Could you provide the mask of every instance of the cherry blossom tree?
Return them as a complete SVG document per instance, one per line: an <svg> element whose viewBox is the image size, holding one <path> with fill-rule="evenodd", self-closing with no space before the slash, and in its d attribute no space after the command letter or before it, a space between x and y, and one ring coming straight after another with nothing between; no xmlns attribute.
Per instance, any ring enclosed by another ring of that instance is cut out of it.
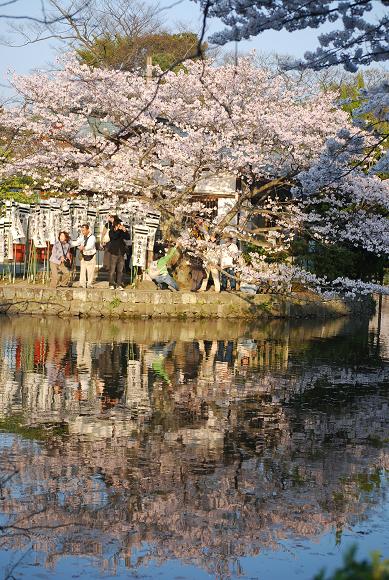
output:
<svg viewBox="0 0 389 580"><path fill-rule="evenodd" d="M238 41L251 38L269 30L292 32L309 28L316 29L325 24L334 25L334 29L318 35L319 48L312 52L306 52L303 60L292 59L283 65L288 68L323 70L341 64L347 71L356 72L360 66L386 62L389 58L388 39L389 19L388 0L381 0L374 2L367 0L358 0L336 1L330 0L302 3L295 0L278 0L262 2L257 0L216 0L212 2L208 0L194 0L199 3L206 18L217 17L225 24L226 28L212 35L209 41L221 46L230 41ZM387 79L371 90L360 91L366 101L360 111L355 111L357 123L360 121L360 114L373 114L380 123L389 121L389 84ZM377 171L384 173L389 171L389 152L382 155ZM377 125L370 125L366 122L366 128L373 132L377 130Z"/></svg>
<svg viewBox="0 0 389 580"><path fill-rule="evenodd" d="M208 17L217 17L226 25L225 29L213 35L210 40L217 44L224 44L229 41L237 41L250 38L270 29L278 31L284 29L291 32L308 28L317 28L326 23L340 23L340 28L321 34L318 38L320 45L315 52L305 54L305 65L318 69L341 64L348 70L355 72L360 64L367 65L373 62L383 62L389 58L388 39L389 16L387 11L388 1L384 0L374 3L368 0L349 0L340 2L331 0L302 3L295 0L277 0L269 2L255 0L234 0L227 2L223 0L197 0ZM376 12L372 14L374 6Z"/></svg>
<svg viewBox="0 0 389 580"><path fill-rule="evenodd" d="M366 146L372 145L372 137L351 125L348 114L335 106L335 94L310 91L289 77L254 68L249 57L238 64L215 68L211 62L188 62L180 73L168 72L148 81L140 72L93 69L70 58L58 72L13 78L13 84L24 100L18 108L3 111L0 122L13 136L14 156L3 163L2 175L30 175L47 190L91 192L137 196L162 213L165 236L180 240L186 250L204 255L212 243L209 238L231 232L239 239L263 249L265 254L276 254L287 248L297 231L327 244L342 240L386 256L389 236L387 213L389 195L387 184L362 172ZM210 215L198 194L204 179L208 176L234 175L240 185L232 204L221 216ZM187 223L196 219L201 214L207 234L202 241L193 237ZM302 271L285 264L274 268L274 276L289 281ZM262 267L254 258L244 273L255 278ZM360 162L362 169L354 176L349 171L351 165ZM315 288L323 284L314 282Z"/></svg>

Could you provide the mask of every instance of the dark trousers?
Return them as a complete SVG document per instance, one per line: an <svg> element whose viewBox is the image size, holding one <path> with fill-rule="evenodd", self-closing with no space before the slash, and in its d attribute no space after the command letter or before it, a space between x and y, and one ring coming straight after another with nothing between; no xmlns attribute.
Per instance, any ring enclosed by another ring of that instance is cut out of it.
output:
<svg viewBox="0 0 389 580"><path fill-rule="evenodd" d="M203 269L198 267L192 267L191 272L192 283L191 286L191 291L198 291L200 288L203 280L205 276L205 273Z"/></svg>
<svg viewBox="0 0 389 580"><path fill-rule="evenodd" d="M234 342L232 341L228 341L227 344L223 341L218 341L217 352L215 360L219 362L226 362L230 364L232 364L233 360L233 350Z"/></svg>
<svg viewBox="0 0 389 580"><path fill-rule="evenodd" d="M125 257L121 255L116 255L110 254L110 258L109 281L109 285L118 285L118 286L122 285L123 272L125 261Z"/></svg>
<svg viewBox="0 0 389 580"><path fill-rule="evenodd" d="M110 264L111 254L110 254L108 249L106 248L104 249L103 262L103 268L107 271L109 272L110 268Z"/></svg>
<svg viewBox="0 0 389 580"><path fill-rule="evenodd" d="M221 275L221 290L226 290L227 288L227 282L229 279L231 290L235 290L236 288L236 282L235 278L231 278L227 277L223 272ZM230 267L231 268L224 268L225 272L233 276L235 275L235 271L234 268Z"/></svg>

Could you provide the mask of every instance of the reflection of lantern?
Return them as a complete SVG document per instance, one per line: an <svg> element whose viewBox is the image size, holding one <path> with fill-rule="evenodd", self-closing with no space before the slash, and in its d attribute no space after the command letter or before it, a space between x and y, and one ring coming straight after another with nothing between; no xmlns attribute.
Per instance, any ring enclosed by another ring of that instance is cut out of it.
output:
<svg viewBox="0 0 389 580"><path fill-rule="evenodd" d="M34 366L36 366L40 364L44 364L46 358L46 354L45 341L43 337L34 341Z"/></svg>

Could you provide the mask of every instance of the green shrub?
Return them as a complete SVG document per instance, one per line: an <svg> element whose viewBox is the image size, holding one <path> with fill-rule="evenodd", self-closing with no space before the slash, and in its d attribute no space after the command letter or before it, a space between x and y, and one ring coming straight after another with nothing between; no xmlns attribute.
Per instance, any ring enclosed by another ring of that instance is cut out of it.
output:
<svg viewBox="0 0 389 580"><path fill-rule="evenodd" d="M297 239L292 246L292 252L295 264L303 266L320 277L326 276L331 280L340 277L359 278L366 281L381 281L383 277L386 260L363 250L348 247L344 245L324 245L317 243L308 242L303 239Z"/></svg>
<svg viewBox="0 0 389 580"><path fill-rule="evenodd" d="M11 177L0 182L0 202L7 200L15 201L21 203L35 203L39 198L39 194L32 192L33 181L31 178L25 177Z"/></svg>
<svg viewBox="0 0 389 580"><path fill-rule="evenodd" d="M357 549L355 545L344 555L344 563L342 567L337 569L332 575L326 577L324 569L314 577L314 580L389 580L389 559L382 560L379 552L372 552L370 560L366 559L359 561L356 560L356 553Z"/></svg>

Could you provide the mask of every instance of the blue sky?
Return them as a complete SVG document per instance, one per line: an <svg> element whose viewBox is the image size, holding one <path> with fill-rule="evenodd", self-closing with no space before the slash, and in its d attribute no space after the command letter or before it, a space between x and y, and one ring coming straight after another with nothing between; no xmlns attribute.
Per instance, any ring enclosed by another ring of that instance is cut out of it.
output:
<svg viewBox="0 0 389 580"><path fill-rule="evenodd" d="M58 50L55 41L51 40L21 48L12 48L0 46L0 94L6 95L9 91L3 86L7 84L6 75L8 69L14 70L18 73L27 73L34 69L41 69L46 67L55 60ZM240 53L245 53L253 49L261 52L285 54L290 54L298 57L303 55L305 51L314 49L317 45L318 30L307 29L293 33L271 31L267 31L253 40L240 42L238 46ZM174 29L178 24L182 24L197 33L201 28L201 14L197 4L189 0L183 0L176 2L172 0L160 0L161 14L164 18L165 23L170 29ZM0 8L0 14L9 14L20 15L40 13L41 0L18 0L14 6ZM4 37L7 33L8 20L0 18L0 37ZM222 27L221 23L217 21L212 21L208 29L209 33ZM232 46L226 45L225 50L233 50Z"/></svg>

